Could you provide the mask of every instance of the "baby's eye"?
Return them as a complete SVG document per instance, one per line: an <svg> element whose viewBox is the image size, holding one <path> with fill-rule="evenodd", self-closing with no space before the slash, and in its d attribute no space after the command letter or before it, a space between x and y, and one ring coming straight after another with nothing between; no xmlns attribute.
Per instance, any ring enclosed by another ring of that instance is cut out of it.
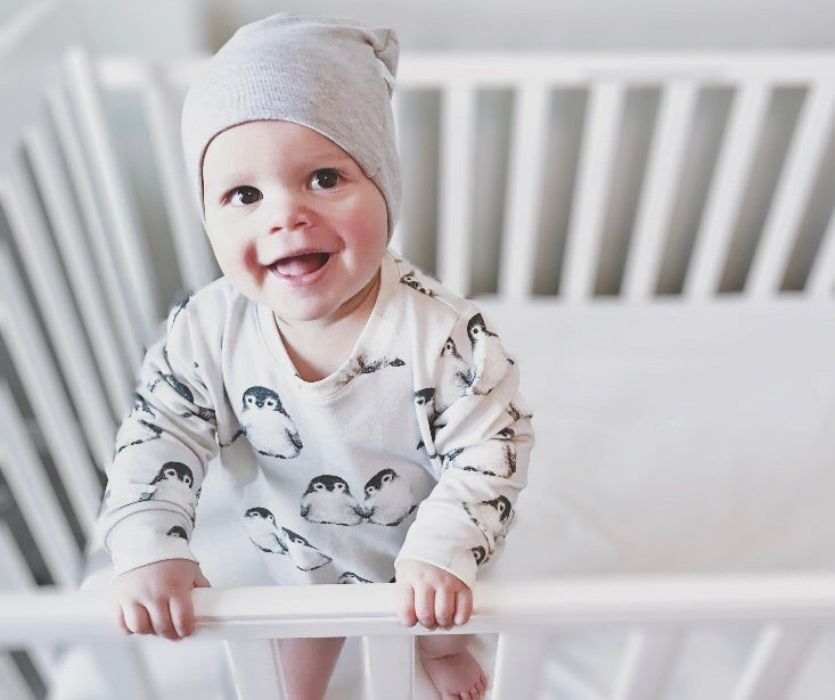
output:
<svg viewBox="0 0 835 700"><path fill-rule="evenodd" d="M335 187L339 180L340 176L336 170L327 168L318 170L312 175L311 180L314 189L329 189Z"/></svg>
<svg viewBox="0 0 835 700"><path fill-rule="evenodd" d="M262 198L261 192L255 188L248 186L242 186L231 190L227 197L227 202L234 205L247 205ZM241 198L237 196L241 194Z"/></svg>

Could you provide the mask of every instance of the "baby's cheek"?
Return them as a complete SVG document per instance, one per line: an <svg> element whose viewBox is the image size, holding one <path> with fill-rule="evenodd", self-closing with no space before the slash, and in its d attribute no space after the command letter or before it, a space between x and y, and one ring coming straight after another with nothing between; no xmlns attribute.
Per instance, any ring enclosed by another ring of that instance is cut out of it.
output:
<svg viewBox="0 0 835 700"><path fill-rule="evenodd" d="M245 246L242 257L241 263L246 272L259 288L263 285L267 270L259 264L257 256L256 245L253 241Z"/></svg>

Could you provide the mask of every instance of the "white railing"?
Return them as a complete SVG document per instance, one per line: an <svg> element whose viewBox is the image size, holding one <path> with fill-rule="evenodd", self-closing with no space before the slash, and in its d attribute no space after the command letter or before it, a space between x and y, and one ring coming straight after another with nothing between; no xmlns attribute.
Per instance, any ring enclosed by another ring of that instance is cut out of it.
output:
<svg viewBox="0 0 835 700"><path fill-rule="evenodd" d="M509 171L505 184L498 295L512 300L531 297L542 239L542 201L549 196L543 185L568 164L548 162L549 111L558 92L580 87L588 92L581 151L570 206L572 211L565 237L558 294L571 302L593 298L616 171L628 91L647 87L659 90L660 99L645 171L633 173L642 179L632 237L623 265L622 296L634 302L655 297L676 204L688 194L683 167L694 154L686 148L694 130L699 97L706 89L727 88L733 91L732 104L684 279L683 295L694 300L708 298L718 292L740 215L745 205L745 187L762 141L770 103L779 87L805 88L807 92L743 290L751 298L765 298L779 291L823 158L835 115L835 53L797 51L789 53L528 53L404 54L399 67L395 107L399 132L405 131L403 95L415 90L436 90L441 98L439 171L436 274L446 285L465 295L472 292L476 245L474 226L479 180L475 173L478 92L510 88L514 102L509 150ZM177 110L162 97L172 88L185 89L209 57L153 64L134 57L108 56L98 61L98 78L105 90L137 92L144 98L165 193L176 193L181 202L189 195L178 167ZM809 295L831 296L835 281L835 217L831 219L805 287ZM171 215L179 246L200 228L193 216L172 207ZM392 245L400 251L412 243L408 220L397 229ZM183 256L183 278L198 280L192 256ZM213 268L205 259L199 267L205 272Z"/></svg>
<svg viewBox="0 0 835 700"><path fill-rule="evenodd" d="M800 669L819 632L835 623L835 574L801 575L652 577L648 576L505 583L481 583L476 587L472 620L457 632L498 634L495 668L491 671L493 700L531 699L544 682L543 667L549 638L559 632L582 627L634 626L623 654L611 700L648 699L675 667L677 648L690 628L744 622L760 627L729 700L760 700L780 698ZM413 636L428 633L422 627L406 628L395 618L391 583L356 586L270 587L195 590L192 594L197 622L196 637L227 639L228 658L238 685L239 700L282 699L280 672L268 673L264 670L279 667L273 639L345 636L364 638L366 697L410 699L414 665ZM59 642L104 643L122 637L113 620L110 601L99 592L42 591L0 596L0 646L8 647Z"/></svg>

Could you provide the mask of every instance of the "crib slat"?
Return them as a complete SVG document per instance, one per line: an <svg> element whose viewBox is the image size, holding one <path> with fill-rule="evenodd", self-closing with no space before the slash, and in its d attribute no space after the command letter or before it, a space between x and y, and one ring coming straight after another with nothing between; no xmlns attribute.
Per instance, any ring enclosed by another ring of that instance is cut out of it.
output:
<svg viewBox="0 0 835 700"><path fill-rule="evenodd" d="M20 153L10 162L10 180L0 192L0 201L8 217L11 230L23 260L64 377L77 402L79 421L91 450L100 468L104 469L112 456L112 437L115 433L115 426L81 332L79 323L54 250L49 242L45 223Z"/></svg>
<svg viewBox="0 0 835 700"><path fill-rule="evenodd" d="M809 89L798 126L768 214L745 287L745 293L755 297L763 297L779 292L782 278L792 252L791 247L799 227L810 192L826 150L825 146L831 132L835 110L835 87L825 83L813 83Z"/></svg>
<svg viewBox="0 0 835 700"><path fill-rule="evenodd" d="M40 425L49 427L43 434L79 522L84 532L88 535L98 514L101 489L67 398L40 332L7 248L0 246L0 328L35 415Z"/></svg>
<svg viewBox="0 0 835 700"><path fill-rule="evenodd" d="M800 670L809 650L816 639L817 633L814 629L807 627L783 625L772 623L765 626L759 635L740 678L735 687L730 700L777 700L784 697L790 685Z"/></svg>
<svg viewBox="0 0 835 700"><path fill-rule="evenodd" d="M273 640L225 640L225 647L237 693L238 700L288 700L288 696L285 688L281 671L277 645Z"/></svg>
<svg viewBox="0 0 835 700"><path fill-rule="evenodd" d="M34 578L16 543L6 522L0 521L0 561L4 562L0 570L0 590L9 591L24 591L35 587ZM40 676L46 680L52 677L55 667L55 649L49 649L41 645L27 649L32 662Z"/></svg>
<svg viewBox="0 0 835 700"><path fill-rule="evenodd" d="M827 228L812 266L806 286L806 290L812 297L823 298L831 296L835 290L835 208L831 213Z"/></svg>
<svg viewBox="0 0 835 700"><path fill-rule="evenodd" d="M414 697L415 643L413 638L409 636L390 637L386 636L371 637L365 636L363 640L364 676L367 693L367 700L384 700L395 697L410 700Z"/></svg>
<svg viewBox="0 0 835 700"><path fill-rule="evenodd" d="M692 127L696 94L695 84L685 82L677 82L666 86L662 94L658 123L634 229L634 237L626 262L623 293L626 298L635 301L648 298L654 294L662 259L664 236L669 226L676 193L678 189L687 139Z"/></svg>
<svg viewBox="0 0 835 700"><path fill-rule="evenodd" d="M4 652L0 652L0 687L3 691L3 700L35 700L36 696L20 671L12 659L11 654Z"/></svg>
<svg viewBox="0 0 835 700"><path fill-rule="evenodd" d="M691 300L704 299L714 294L718 288L732 237L736 216L741 206L747 178L750 172L756 152L756 145L761 134L766 113L768 93L767 85L760 81L753 81L744 84L737 92L717 162L716 173L711 180L709 192L684 281L683 295Z"/></svg>
<svg viewBox="0 0 835 700"><path fill-rule="evenodd" d="M129 385L142 360L141 350L143 345L142 333L134 320L138 315L131 297L127 293L117 268L112 264L111 241L107 234L99 205L100 199L95 193L91 174L84 156L84 150L71 115L71 110L66 96L60 87L55 86L48 92L47 102L61 142L71 178L77 193L86 229L90 238L93 258L96 262L97 274L103 285L105 298L109 306L114 328L117 332L129 370L124 379Z"/></svg>
<svg viewBox="0 0 835 700"><path fill-rule="evenodd" d="M514 105L513 130L511 138L511 160L508 181L508 192L503 227L502 251L499 268L499 295L509 299L522 299L530 295L534 277L541 209L540 205L544 192L549 101L549 91L546 85L541 83L527 83L518 91Z"/></svg>
<svg viewBox="0 0 835 700"><path fill-rule="evenodd" d="M630 633L618 673L613 685L612 700L652 700L660 695L672 669L681 646L682 634L678 631L638 630Z"/></svg>
<svg viewBox="0 0 835 700"><path fill-rule="evenodd" d="M143 73L141 92L158 171L161 188L169 218L181 279L187 290L195 290L213 281L215 273L211 251L197 210L193 184L187 179L180 147L180 126L171 101L171 96L165 90L157 68L150 66Z"/></svg>
<svg viewBox="0 0 835 700"><path fill-rule="evenodd" d="M89 57L83 49L76 47L68 51L66 63L70 91L76 105L89 151L93 159L97 182L107 204L113 238L117 244L119 253L113 263L124 273L127 286L136 304L137 314L133 321L139 324L145 345L150 345L157 332L156 292L157 286L152 272L148 253L138 227L137 218L127 194L127 189L108 136L108 128L95 81L93 67Z"/></svg>
<svg viewBox="0 0 835 700"><path fill-rule="evenodd" d="M442 155L439 197L439 218L437 256L438 279L454 292L463 296L469 295L471 287L473 224L474 168L475 92L470 85L452 85L444 90L442 108Z"/></svg>
<svg viewBox="0 0 835 700"><path fill-rule="evenodd" d="M542 683L544 663L548 648L548 634L535 630L524 632L504 632L499 634L496 655L496 662L492 687L492 700L533 700Z"/></svg>
<svg viewBox="0 0 835 700"><path fill-rule="evenodd" d="M563 267L560 292L571 302L590 298L593 294L596 270L614 169L613 163L624 98L622 85L608 81L593 85L590 91L580 159L579 171L574 194Z"/></svg>
<svg viewBox="0 0 835 700"><path fill-rule="evenodd" d="M37 126L28 130L24 137L26 147L31 159L35 176L38 181L70 282L78 302L93 354L98 363L114 415L120 415L130 404L129 386L125 380L129 373L110 328L102 293L96 282L97 276L91 263L90 252L82 234L81 227L66 181L61 174L63 169L53 142L48 135L46 125L42 120ZM111 421L98 427L103 432L115 430Z"/></svg>
<svg viewBox="0 0 835 700"><path fill-rule="evenodd" d="M148 667L133 639L124 641L112 642L107 644L85 645L85 650L95 661L95 666L111 697L117 697L121 700L159 700L160 694L152 682Z"/></svg>
<svg viewBox="0 0 835 700"><path fill-rule="evenodd" d="M1 465L6 480L54 580L58 583L68 586L74 586L80 578L81 556L65 517L34 447L29 439L27 430L16 406L8 384L4 380L0 385L0 419L8 431L6 438L9 459Z"/></svg>

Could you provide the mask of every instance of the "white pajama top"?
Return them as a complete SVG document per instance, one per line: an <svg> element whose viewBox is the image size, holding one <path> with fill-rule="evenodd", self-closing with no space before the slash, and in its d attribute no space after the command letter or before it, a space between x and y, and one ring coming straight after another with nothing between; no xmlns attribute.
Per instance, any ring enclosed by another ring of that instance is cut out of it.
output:
<svg viewBox="0 0 835 700"><path fill-rule="evenodd" d="M491 559L513 519L516 497L525 484L530 452L534 443L531 416L519 392L519 368L475 303L456 295L406 261L387 251L381 263L381 282L373 310L349 357L333 374L310 383L300 378L285 348L270 308L243 297L223 276L171 309L164 336L148 350L141 369L134 408L121 424L97 531L113 560L115 575L146 564L175 557L197 560L188 545L195 525L200 489L208 466L226 470L243 545L258 548L273 579L279 583L391 582L396 559L417 559L447 570L472 587L478 566Z"/></svg>

